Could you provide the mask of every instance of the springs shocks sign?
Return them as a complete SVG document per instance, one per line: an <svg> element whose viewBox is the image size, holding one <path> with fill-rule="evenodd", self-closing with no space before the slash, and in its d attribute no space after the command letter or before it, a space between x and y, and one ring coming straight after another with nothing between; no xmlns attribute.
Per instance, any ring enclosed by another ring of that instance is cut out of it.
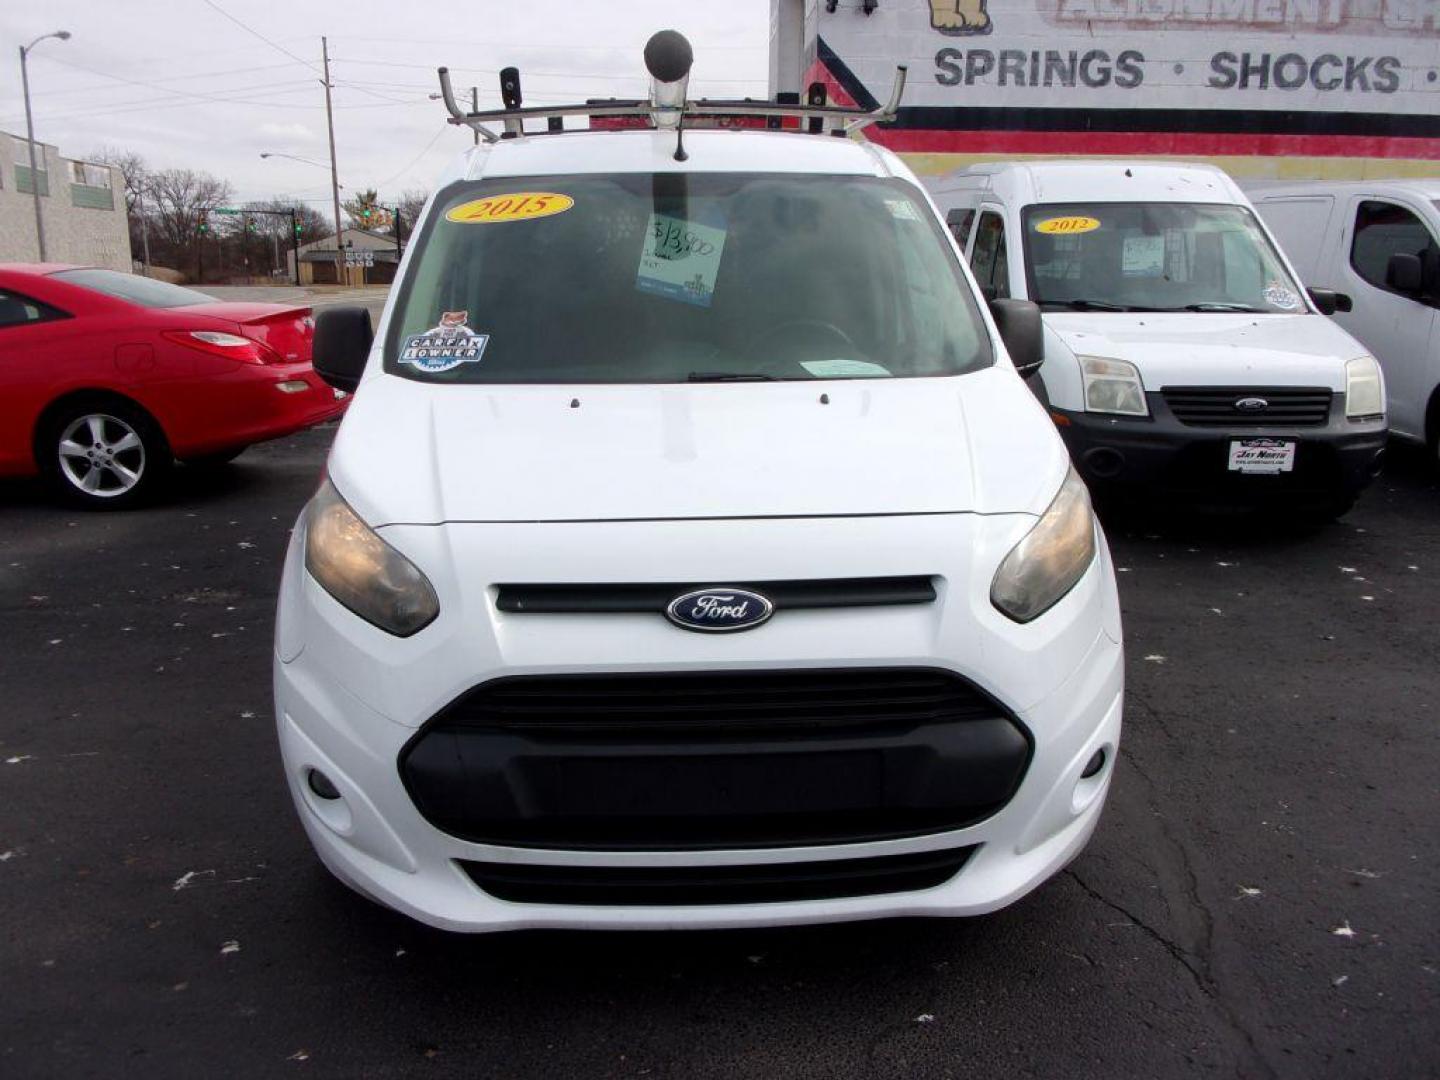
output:
<svg viewBox="0 0 1440 1080"><path fill-rule="evenodd" d="M887 0L868 18L805 4L814 62L805 79L825 78L862 105L885 98L897 64L909 64L912 74L898 122L868 134L898 151L1000 155L1015 153L1226 156L1292 156L1364 160L1379 158L1433 161L1440 176L1440 0ZM1316 174L1347 175L1339 166L1315 169Z"/></svg>

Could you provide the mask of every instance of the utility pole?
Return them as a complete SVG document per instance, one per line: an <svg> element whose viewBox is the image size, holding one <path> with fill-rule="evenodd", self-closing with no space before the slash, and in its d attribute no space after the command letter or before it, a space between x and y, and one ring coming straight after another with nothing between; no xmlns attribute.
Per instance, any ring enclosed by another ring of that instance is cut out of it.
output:
<svg viewBox="0 0 1440 1080"><path fill-rule="evenodd" d="M328 39L322 35L322 52L324 68L324 80L328 135L332 177L332 191L335 222L335 260L337 284L344 284L344 264L342 250L342 227L335 145L331 94L332 90L328 57Z"/></svg>
<svg viewBox="0 0 1440 1080"><path fill-rule="evenodd" d="M472 113L478 113L478 86L472 86ZM478 129L472 131L473 139L475 145L479 146L480 137Z"/></svg>
<svg viewBox="0 0 1440 1080"><path fill-rule="evenodd" d="M66 41L72 36L69 31L62 30L44 34L31 41L29 45L19 47L19 52L26 119L30 173L37 236L38 262L46 262L46 250L40 192L40 173L37 169L33 122L28 84L27 58L29 51L41 42L50 38ZM48 168L46 172L48 187Z"/></svg>
<svg viewBox="0 0 1440 1080"><path fill-rule="evenodd" d="M294 284L298 286L301 284L299 247L299 238L300 230L296 210L292 209L290 212L292 252L294 257Z"/></svg>
<svg viewBox="0 0 1440 1080"><path fill-rule="evenodd" d="M148 233L148 219L144 205L144 180L137 191L137 209L141 220L144 275L148 277L151 269Z"/></svg>

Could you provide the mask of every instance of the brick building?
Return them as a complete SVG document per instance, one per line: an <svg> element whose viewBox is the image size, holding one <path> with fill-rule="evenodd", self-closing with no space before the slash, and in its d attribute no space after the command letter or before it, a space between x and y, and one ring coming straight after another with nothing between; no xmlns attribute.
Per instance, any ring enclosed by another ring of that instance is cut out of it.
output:
<svg viewBox="0 0 1440 1080"><path fill-rule="evenodd" d="M62 157L55 146L36 142L37 169L48 261L94 265L129 272L132 268L123 179L117 169ZM35 262L38 254L27 139L0 131L0 262Z"/></svg>

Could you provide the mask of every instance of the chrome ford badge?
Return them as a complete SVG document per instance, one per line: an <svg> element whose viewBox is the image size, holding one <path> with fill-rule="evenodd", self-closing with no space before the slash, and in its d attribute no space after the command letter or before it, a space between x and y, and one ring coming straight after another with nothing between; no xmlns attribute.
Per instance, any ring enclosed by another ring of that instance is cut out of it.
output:
<svg viewBox="0 0 1440 1080"><path fill-rule="evenodd" d="M755 592L732 588L711 588L685 593L672 600L666 608L666 615L672 623L684 629L702 632L732 632L750 629L768 620L774 611L774 605L769 599Z"/></svg>
<svg viewBox="0 0 1440 1080"><path fill-rule="evenodd" d="M1267 409L1269 404L1268 400L1261 397L1245 397L1235 401L1234 406L1237 410L1249 412L1256 412Z"/></svg>

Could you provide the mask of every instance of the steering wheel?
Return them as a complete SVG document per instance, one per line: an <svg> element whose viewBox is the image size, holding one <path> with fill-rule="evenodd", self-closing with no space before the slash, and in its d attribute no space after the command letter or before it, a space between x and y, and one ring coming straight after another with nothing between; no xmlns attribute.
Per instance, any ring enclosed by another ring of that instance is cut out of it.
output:
<svg viewBox="0 0 1440 1080"><path fill-rule="evenodd" d="M832 323L818 319L806 318L797 318L784 321L764 329L755 335L746 344L745 349L746 355L753 354L756 347L787 330L800 329L818 330L828 334L842 342L851 352L853 358L865 357L864 353L847 333Z"/></svg>

